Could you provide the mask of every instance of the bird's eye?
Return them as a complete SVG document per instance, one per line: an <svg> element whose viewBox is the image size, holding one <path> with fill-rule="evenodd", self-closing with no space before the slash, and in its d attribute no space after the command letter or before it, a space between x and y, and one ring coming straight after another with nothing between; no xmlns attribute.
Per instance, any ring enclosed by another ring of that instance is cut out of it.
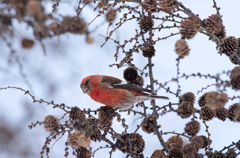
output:
<svg viewBox="0 0 240 158"><path fill-rule="evenodd" d="M89 80L87 80L86 82L87 86L89 84Z"/></svg>

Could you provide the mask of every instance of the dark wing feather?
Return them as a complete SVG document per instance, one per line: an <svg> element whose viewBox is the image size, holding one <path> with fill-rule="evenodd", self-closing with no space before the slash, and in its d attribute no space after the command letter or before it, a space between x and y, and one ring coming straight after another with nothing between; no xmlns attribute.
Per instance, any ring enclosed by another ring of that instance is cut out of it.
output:
<svg viewBox="0 0 240 158"><path fill-rule="evenodd" d="M107 83L111 85L118 84L122 83L123 81L119 79L114 77L108 76L103 75L102 78L101 83Z"/></svg>
<svg viewBox="0 0 240 158"><path fill-rule="evenodd" d="M151 93L151 90L144 88L142 88L134 84L130 83L126 84L116 84L112 85L114 89L115 88L123 89L132 90L138 91Z"/></svg>

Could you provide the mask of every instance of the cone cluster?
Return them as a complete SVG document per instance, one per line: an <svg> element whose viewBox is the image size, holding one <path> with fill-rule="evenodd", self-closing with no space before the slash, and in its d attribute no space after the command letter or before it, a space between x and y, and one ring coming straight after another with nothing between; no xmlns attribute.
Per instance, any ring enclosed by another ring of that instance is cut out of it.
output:
<svg viewBox="0 0 240 158"><path fill-rule="evenodd" d="M193 105L195 101L195 97L193 93L191 92L187 92L189 93L186 93L179 97L179 101L180 103L178 108L177 113L181 118L186 118L190 117L193 113L194 111L194 107Z"/></svg>
<svg viewBox="0 0 240 158"><path fill-rule="evenodd" d="M207 92L209 93L206 93L202 96L200 98L198 102L201 107L200 114L200 119L201 117L204 121L208 121L216 117L221 120L224 121L226 120L227 116L227 111L224 107L225 103L228 101L228 97L227 94L223 93L211 92Z"/></svg>

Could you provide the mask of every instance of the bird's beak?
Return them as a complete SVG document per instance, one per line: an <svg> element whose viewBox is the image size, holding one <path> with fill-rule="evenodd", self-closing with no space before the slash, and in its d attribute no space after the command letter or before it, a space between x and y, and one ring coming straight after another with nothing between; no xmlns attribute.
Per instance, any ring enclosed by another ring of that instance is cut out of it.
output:
<svg viewBox="0 0 240 158"><path fill-rule="evenodd" d="M83 93L87 93L89 89L87 86L83 85L81 86Z"/></svg>

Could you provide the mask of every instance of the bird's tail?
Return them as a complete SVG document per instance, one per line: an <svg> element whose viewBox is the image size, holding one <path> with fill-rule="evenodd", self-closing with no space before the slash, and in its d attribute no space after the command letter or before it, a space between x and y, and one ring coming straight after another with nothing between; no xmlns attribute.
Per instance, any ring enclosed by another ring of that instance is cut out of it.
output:
<svg viewBox="0 0 240 158"><path fill-rule="evenodd" d="M150 98L155 99L164 99L169 100L169 98L165 96L150 96Z"/></svg>

